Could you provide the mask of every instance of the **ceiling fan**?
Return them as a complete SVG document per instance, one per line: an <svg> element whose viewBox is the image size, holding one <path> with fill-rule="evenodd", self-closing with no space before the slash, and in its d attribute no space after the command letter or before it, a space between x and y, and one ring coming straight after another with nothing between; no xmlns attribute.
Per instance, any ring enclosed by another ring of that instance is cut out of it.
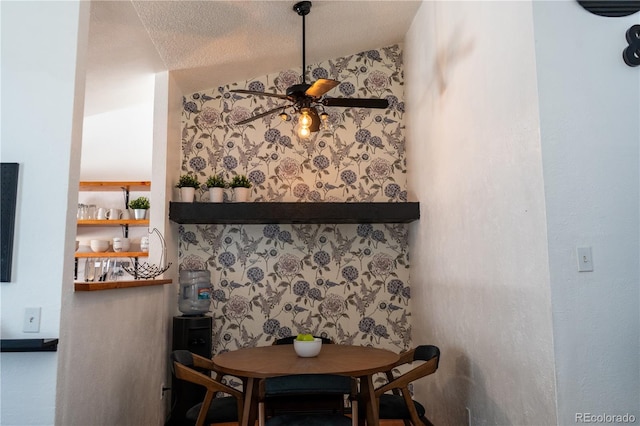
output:
<svg viewBox="0 0 640 426"><path fill-rule="evenodd" d="M305 50L305 16L311 11L312 1L302 1L294 4L293 9L302 19L302 83L292 85L286 89L286 94L271 93L239 89L230 90L230 92L242 93L251 95L273 97L289 101L290 102L236 123L238 125L243 125L258 119L280 111L280 116L284 121L290 117L284 111L288 108L293 108L294 112L299 114L299 128L298 132L301 137L308 137L311 132L317 132L320 128L321 121L326 120L328 116L323 107L354 107L383 109L388 107L388 99L366 98L340 98L322 97L329 91L340 84L339 81L321 78L310 84L306 82L305 73L306 69ZM318 115L318 107L323 111Z"/></svg>

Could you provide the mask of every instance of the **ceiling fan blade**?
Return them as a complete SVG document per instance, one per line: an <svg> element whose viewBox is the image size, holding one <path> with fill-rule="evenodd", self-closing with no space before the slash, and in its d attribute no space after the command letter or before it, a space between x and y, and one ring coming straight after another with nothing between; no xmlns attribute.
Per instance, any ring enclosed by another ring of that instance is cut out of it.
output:
<svg viewBox="0 0 640 426"><path fill-rule="evenodd" d="M259 114L253 116L247 119L237 122L236 125L243 125L258 119L274 113L280 110L282 110L290 106L291 105L284 105L278 107Z"/></svg>
<svg viewBox="0 0 640 426"><path fill-rule="evenodd" d="M287 95L272 93L255 91L240 89L234 89L229 92L248 94L252 95L261 96L273 97L283 99L288 99Z"/></svg>
<svg viewBox="0 0 640 426"><path fill-rule="evenodd" d="M328 106L330 107L334 106L341 107L351 107L374 108L378 108L383 109L388 107L389 103L387 99L361 98L326 98L321 101L322 105Z"/></svg>
<svg viewBox="0 0 640 426"><path fill-rule="evenodd" d="M340 83L339 81L328 79L318 79L306 90L305 94L314 98L318 98L326 93L330 90L339 85Z"/></svg>

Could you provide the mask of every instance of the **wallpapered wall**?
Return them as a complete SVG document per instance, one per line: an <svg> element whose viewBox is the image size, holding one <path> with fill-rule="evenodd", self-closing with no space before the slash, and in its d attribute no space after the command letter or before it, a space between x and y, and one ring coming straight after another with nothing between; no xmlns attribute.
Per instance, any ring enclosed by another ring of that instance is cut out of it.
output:
<svg viewBox="0 0 640 426"><path fill-rule="evenodd" d="M341 343L382 346L396 351L411 347L409 264L407 226L386 224L336 225L268 225L180 225L180 268L210 270L213 283L214 353L243 347L268 344L277 338L304 332L328 336ZM236 122L286 103L281 99L230 93L232 89L285 93L286 87L301 82L300 69L292 69L190 95L183 103L182 172L196 174L202 184L212 174L221 174L228 180L236 174L246 174L252 183L252 199L260 209L258 202L299 201L398 202L407 201L404 132L403 71L401 46L396 45L310 65L307 83L323 77L342 82L326 96L388 98L390 105L388 109L326 108L331 126L314 134L307 140L299 140L294 130L297 120L283 121L275 114L238 127ZM204 203L209 199L204 187L195 197Z"/></svg>

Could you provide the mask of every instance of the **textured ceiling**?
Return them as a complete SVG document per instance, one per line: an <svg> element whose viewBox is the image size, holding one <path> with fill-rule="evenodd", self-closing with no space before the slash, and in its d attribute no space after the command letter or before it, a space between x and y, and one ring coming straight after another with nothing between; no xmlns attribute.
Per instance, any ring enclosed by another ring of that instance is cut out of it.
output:
<svg viewBox="0 0 640 426"><path fill-rule="evenodd" d="M148 87L150 74L164 70L173 71L174 79L185 94L293 67L300 67L302 63L302 18L293 11L294 1L97 1L93 0L91 10L85 114L89 115L132 103L140 98L139 91ZM421 1L342 1L314 0L311 12L306 18L306 64L402 42Z"/></svg>

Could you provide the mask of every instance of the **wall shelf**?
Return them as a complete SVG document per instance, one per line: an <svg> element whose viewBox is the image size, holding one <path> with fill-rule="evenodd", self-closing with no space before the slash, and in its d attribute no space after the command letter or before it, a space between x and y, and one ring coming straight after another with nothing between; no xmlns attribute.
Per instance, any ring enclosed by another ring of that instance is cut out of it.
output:
<svg viewBox="0 0 640 426"><path fill-rule="evenodd" d="M104 290L128 288L150 286L156 286L169 284L173 283L171 279L152 279L150 280L142 280L120 281L87 282L78 282L74 283L74 288L76 292L85 291L100 291Z"/></svg>
<svg viewBox="0 0 640 426"><path fill-rule="evenodd" d="M182 224L258 224L281 223L348 224L373 223L410 223L420 218L419 202L378 203L374 202L357 203L333 202L308 203L304 202L261 202L239 203L191 203L171 202L169 208L169 217L171 221Z"/></svg>
<svg viewBox="0 0 640 426"><path fill-rule="evenodd" d="M128 192L133 191L150 191L150 181L79 181L79 191L117 191L124 190Z"/></svg>
<svg viewBox="0 0 640 426"><path fill-rule="evenodd" d="M149 253L147 252L75 252L74 257L77 258L121 258L132 257L136 258L141 257L148 257Z"/></svg>
<svg viewBox="0 0 640 426"><path fill-rule="evenodd" d="M84 220L80 219L76 221L78 226L118 226L122 225L133 226L149 226L149 220L147 219L138 220L132 219L106 220L90 220Z"/></svg>

